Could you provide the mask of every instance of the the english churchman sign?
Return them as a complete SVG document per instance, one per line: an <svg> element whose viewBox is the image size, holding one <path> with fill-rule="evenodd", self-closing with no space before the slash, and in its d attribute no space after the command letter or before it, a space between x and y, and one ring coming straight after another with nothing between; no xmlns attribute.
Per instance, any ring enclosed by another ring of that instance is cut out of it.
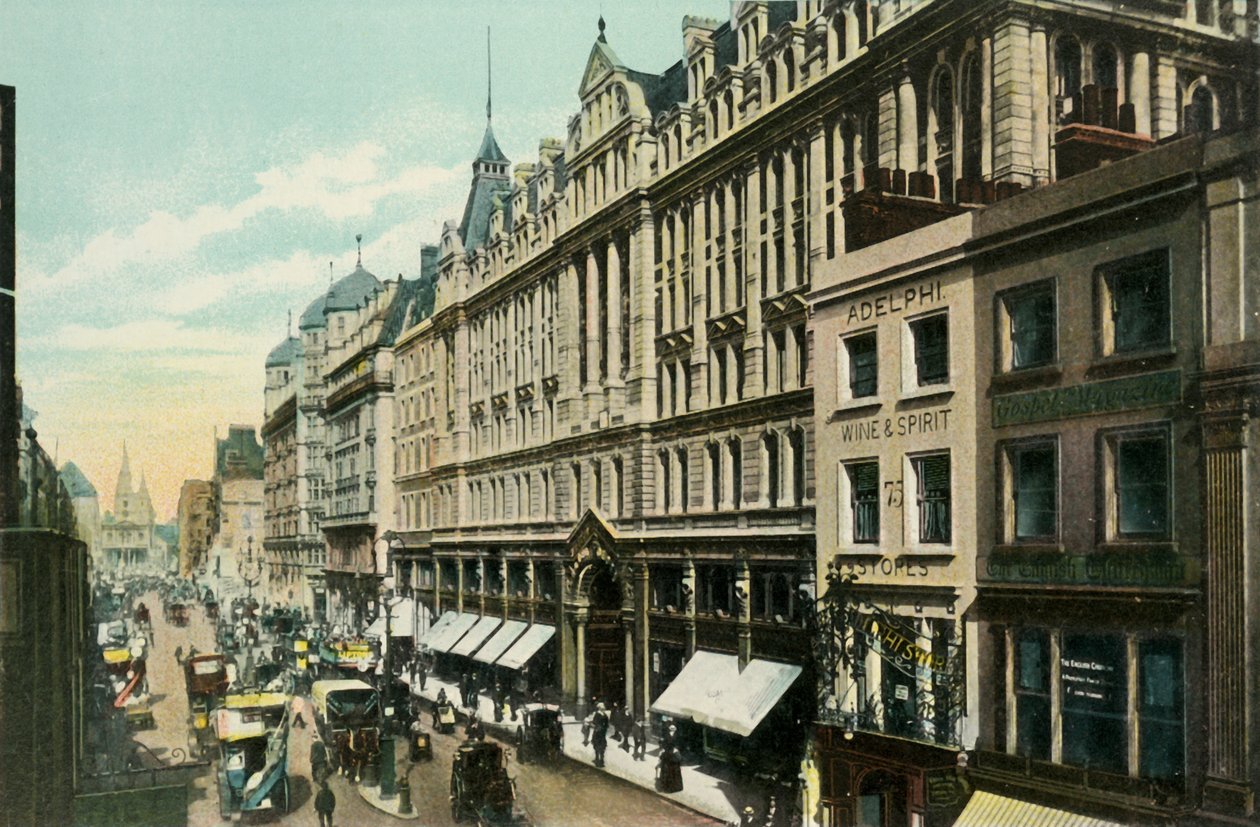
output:
<svg viewBox="0 0 1260 827"><path fill-rule="evenodd" d="M1181 398L1180 370L1162 372L1025 393L996 396L993 401L993 426L997 427L1075 417L1177 403Z"/></svg>

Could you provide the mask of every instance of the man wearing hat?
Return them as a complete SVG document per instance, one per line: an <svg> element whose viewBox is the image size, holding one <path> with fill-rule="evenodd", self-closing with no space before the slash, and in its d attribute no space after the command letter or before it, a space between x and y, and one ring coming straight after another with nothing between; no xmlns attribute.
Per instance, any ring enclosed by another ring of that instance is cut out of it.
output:
<svg viewBox="0 0 1260 827"><path fill-rule="evenodd" d="M610 721L605 705L601 702L597 706L591 722L592 742L595 754L594 766L602 768L605 764L604 759L607 743L607 733Z"/></svg>

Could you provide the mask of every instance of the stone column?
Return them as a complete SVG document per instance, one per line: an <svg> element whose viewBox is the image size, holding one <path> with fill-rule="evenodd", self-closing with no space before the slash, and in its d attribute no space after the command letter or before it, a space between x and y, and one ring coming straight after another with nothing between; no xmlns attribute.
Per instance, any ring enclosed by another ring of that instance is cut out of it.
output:
<svg viewBox="0 0 1260 827"><path fill-rule="evenodd" d="M736 574L736 596L740 603L737 607L738 637L738 652L739 664L741 669L752 660L751 633L751 581L749 567L746 560L741 560L737 563ZM742 593L743 597L738 597Z"/></svg>
<svg viewBox="0 0 1260 827"><path fill-rule="evenodd" d="M1151 135L1151 75L1149 54L1145 52L1134 52L1131 59L1131 68L1128 80L1128 102L1133 104L1134 109L1136 133L1146 135Z"/></svg>
<svg viewBox="0 0 1260 827"><path fill-rule="evenodd" d="M640 678L638 688L639 692L636 713L646 717L650 706L650 685L651 675L649 595L650 583L649 567L646 562L636 569L637 610L635 615L637 647L636 653L640 664L639 674Z"/></svg>
<svg viewBox="0 0 1260 827"><path fill-rule="evenodd" d="M827 206L825 201L828 182L826 178L826 147L824 123L820 120L809 126L809 150L808 179L809 195L808 202L805 206L808 217L807 247L809 255L810 271L814 270L814 263L825 256L825 222Z"/></svg>
<svg viewBox="0 0 1260 827"><path fill-rule="evenodd" d="M623 681L624 695L624 709L629 712L633 712L635 700L635 668L636 660L634 648L633 614L627 617L632 622L624 623L624 667L625 673Z"/></svg>
<svg viewBox="0 0 1260 827"><path fill-rule="evenodd" d="M897 167L908 173L918 171L919 163L919 132L917 114L917 101L916 92L907 66L902 66L902 74L897 87L897 137L898 141L897 160Z"/></svg>
<svg viewBox="0 0 1260 827"><path fill-rule="evenodd" d="M982 105L980 109L981 131L981 174L984 180L990 180L993 173L993 103L994 99L993 88L993 42L991 37L984 37L981 42L980 51Z"/></svg>
<svg viewBox="0 0 1260 827"><path fill-rule="evenodd" d="M1028 22L1017 19L1009 19L1002 23L995 35L993 58L994 111L1002 113L993 130L993 176L1000 180L1028 184L1032 168L1032 134L1031 127L1032 107L1030 45Z"/></svg>
<svg viewBox="0 0 1260 827"><path fill-rule="evenodd" d="M855 57L861 46L859 38L859 23L853 3L845 6L843 11L845 26L845 59L850 60Z"/></svg>
<svg viewBox="0 0 1260 827"><path fill-rule="evenodd" d="M588 702L586 691L586 658L585 654L586 642L586 628L588 620L586 609L581 609L575 617L575 673L578 708L584 710Z"/></svg>
<svg viewBox="0 0 1260 827"><path fill-rule="evenodd" d="M708 407L708 356L705 302L710 298L706 292L712 281L705 278L706 271L712 266L709 253L710 247L706 242L707 225L705 203L711 196L709 192L702 191L700 197L693 201L692 211L693 219L692 225L693 235L692 250L696 263L691 275L692 287L692 365L697 377L693 394L694 410L701 410Z"/></svg>
<svg viewBox="0 0 1260 827"><path fill-rule="evenodd" d="M623 278L619 248L615 234L607 240L607 306L608 329L607 333L608 349L608 385L613 386L624 386L624 381L621 372L621 349L622 327L621 279Z"/></svg>
<svg viewBox="0 0 1260 827"><path fill-rule="evenodd" d="M726 294L724 298L726 309L731 310L738 306L737 271L734 248L734 234L738 218L736 212L736 192L742 183L737 179L732 179L726 188L726 196L723 200L725 232L725 246L724 267L726 275L725 282ZM748 229L746 223L743 227L744 244L747 245Z"/></svg>
<svg viewBox="0 0 1260 827"><path fill-rule="evenodd" d="M442 597L441 592L442 576L442 564L440 559L434 557L434 612L435 616L440 617L442 613Z"/></svg>
<svg viewBox="0 0 1260 827"><path fill-rule="evenodd" d="M587 248L585 271L585 323L586 375L584 379L583 393L587 401L584 417L587 421L594 415L594 394L598 393L601 334L599 323L599 312L600 302L598 278L598 266L593 248Z"/></svg>
<svg viewBox="0 0 1260 827"><path fill-rule="evenodd" d="M1153 112L1152 135L1156 140L1163 139L1178 132L1177 89L1176 67L1169 55L1161 53L1156 55L1155 88L1153 98Z"/></svg>
<svg viewBox="0 0 1260 827"><path fill-rule="evenodd" d="M1047 36L1044 22L1034 21L1030 37L1032 105L1032 164L1034 177L1039 180L1047 180L1050 176L1050 137L1053 114L1050 104L1050 84L1048 58Z"/></svg>
<svg viewBox="0 0 1260 827"><path fill-rule="evenodd" d="M761 216L763 207L760 200L760 180L764 172L759 161L753 157L744 168L746 182L745 213L743 224L745 240L744 290L747 328L743 341L745 377L745 397L761 396L762 347L761 342L761 296L758 281L766 264L761 259Z"/></svg>
<svg viewBox="0 0 1260 827"><path fill-rule="evenodd" d="M694 654L696 650L696 608L698 596L696 592L697 581L694 562L689 559L683 563L682 585L688 596L686 610L684 616L685 646L685 657L689 660Z"/></svg>
<svg viewBox="0 0 1260 827"><path fill-rule="evenodd" d="M782 230L784 249L784 285L789 288L796 285L796 255L793 232L795 216L794 200L800 194L796 192L794 153L790 144L783 152L783 180L781 184L784 190L782 225Z"/></svg>
<svg viewBox="0 0 1260 827"><path fill-rule="evenodd" d="M452 561L456 568L456 610L459 614L464 612L464 564L461 558L457 557Z"/></svg>

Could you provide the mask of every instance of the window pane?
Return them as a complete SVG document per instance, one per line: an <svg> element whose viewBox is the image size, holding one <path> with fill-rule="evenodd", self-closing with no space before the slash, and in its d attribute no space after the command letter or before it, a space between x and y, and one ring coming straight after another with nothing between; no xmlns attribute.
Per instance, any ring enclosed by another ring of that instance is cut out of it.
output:
<svg viewBox="0 0 1260 827"><path fill-rule="evenodd" d="M1116 481L1119 520L1118 529L1121 535L1164 535L1167 531L1168 492L1167 487L1167 441L1162 437L1122 440L1117 444Z"/></svg>
<svg viewBox="0 0 1260 827"><path fill-rule="evenodd" d="M1115 351L1121 351L1154 347L1167 344L1169 336L1169 280L1165 255L1161 253L1146 257L1135 266L1116 273L1112 278L1112 307L1115 335Z"/></svg>
<svg viewBox="0 0 1260 827"><path fill-rule="evenodd" d="M1016 746L1018 754L1040 760L1048 760L1050 755L1051 729L1049 683L1049 636L1043 631L1029 630L1021 633L1016 642L1016 685L1014 689L1016 700Z"/></svg>
<svg viewBox="0 0 1260 827"><path fill-rule="evenodd" d="M1054 447L1049 445L1020 449L1015 454L1013 466L1014 475L1015 535L1017 539L1023 539L1055 536L1057 523L1057 472Z"/></svg>
<svg viewBox="0 0 1260 827"><path fill-rule="evenodd" d="M1184 776L1184 706L1182 650L1180 641L1166 639L1142 641L1139 650L1139 672L1141 685L1139 699L1139 713L1140 773L1143 777L1165 779Z"/></svg>
<svg viewBox="0 0 1260 827"><path fill-rule="evenodd" d="M1010 298L1008 305L1011 327L1012 364L1015 369L1050 363L1055 357L1055 312L1053 292L1045 290Z"/></svg>
<svg viewBox="0 0 1260 827"><path fill-rule="evenodd" d="M914 737L918 734L917 695L916 680L892 666L890 661L885 661L882 670L882 689L884 716L884 731L890 734L905 737Z"/></svg>
<svg viewBox="0 0 1260 827"><path fill-rule="evenodd" d="M853 542L874 542L879 540L879 476L878 463L871 462L851 465L849 469L853 518Z"/></svg>
<svg viewBox="0 0 1260 827"><path fill-rule="evenodd" d="M950 461L948 455L942 454L915 459L915 465L918 481L920 542L948 542L950 538Z"/></svg>
<svg viewBox="0 0 1260 827"><path fill-rule="evenodd" d="M1128 746L1126 716L1127 695L1124 640L1117 636L1067 635L1064 640L1060 667L1063 711L1063 763L1120 774L1127 772Z"/></svg>
<svg viewBox="0 0 1260 827"><path fill-rule="evenodd" d="M912 333L914 338L916 363L918 382L920 386L942 383L948 381L948 318L944 313L912 323Z"/></svg>
<svg viewBox="0 0 1260 827"><path fill-rule="evenodd" d="M872 333L847 339L846 344L849 356L849 371L851 394L855 398L874 395L877 390L877 372L876 335Z"/></svg>

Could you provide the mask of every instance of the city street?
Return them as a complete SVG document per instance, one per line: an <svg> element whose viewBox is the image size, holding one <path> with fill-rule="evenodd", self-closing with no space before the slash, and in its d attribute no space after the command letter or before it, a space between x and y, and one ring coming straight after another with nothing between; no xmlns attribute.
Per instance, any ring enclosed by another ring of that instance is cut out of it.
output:
<svg viewBox="0 0 1260 827"><path fill-rule="evenodd" d="M596 827L623 825L707 825L719 823L694 813L656 795L594 769L566 760L555 766L523 765L510 758L509 773L515 780L519 800L538 825L588 825ZM174 657L177 646L186 653L192 644L202 653L214 651L213 631L199 605L193 604L189 626L180 629L166 622L156 593L142 598L152 611L154 635L148 666L156 729L136 733L136 740L148 747L159 760L171 762L180 755L174 750L188 750L187 702L182 672ZM335 825L403 824L452 825L448 796L451 759L462 732L461 727L452 735L433 735L433 760L414 765L404 759L398 761L398 776L407 775L411 784L413 804L422 818L408 823L373 808L346 779L333 775L330 783L337 799ZM314 787L310 779L309 752L314 730L309 701L302 699L303 716L309 726L291 730L288 768L293 800L292 811L271 823L314 825L318 823L313 807ZM221 824L213 763L190 789L188 823L197 827Z"/></svg>

